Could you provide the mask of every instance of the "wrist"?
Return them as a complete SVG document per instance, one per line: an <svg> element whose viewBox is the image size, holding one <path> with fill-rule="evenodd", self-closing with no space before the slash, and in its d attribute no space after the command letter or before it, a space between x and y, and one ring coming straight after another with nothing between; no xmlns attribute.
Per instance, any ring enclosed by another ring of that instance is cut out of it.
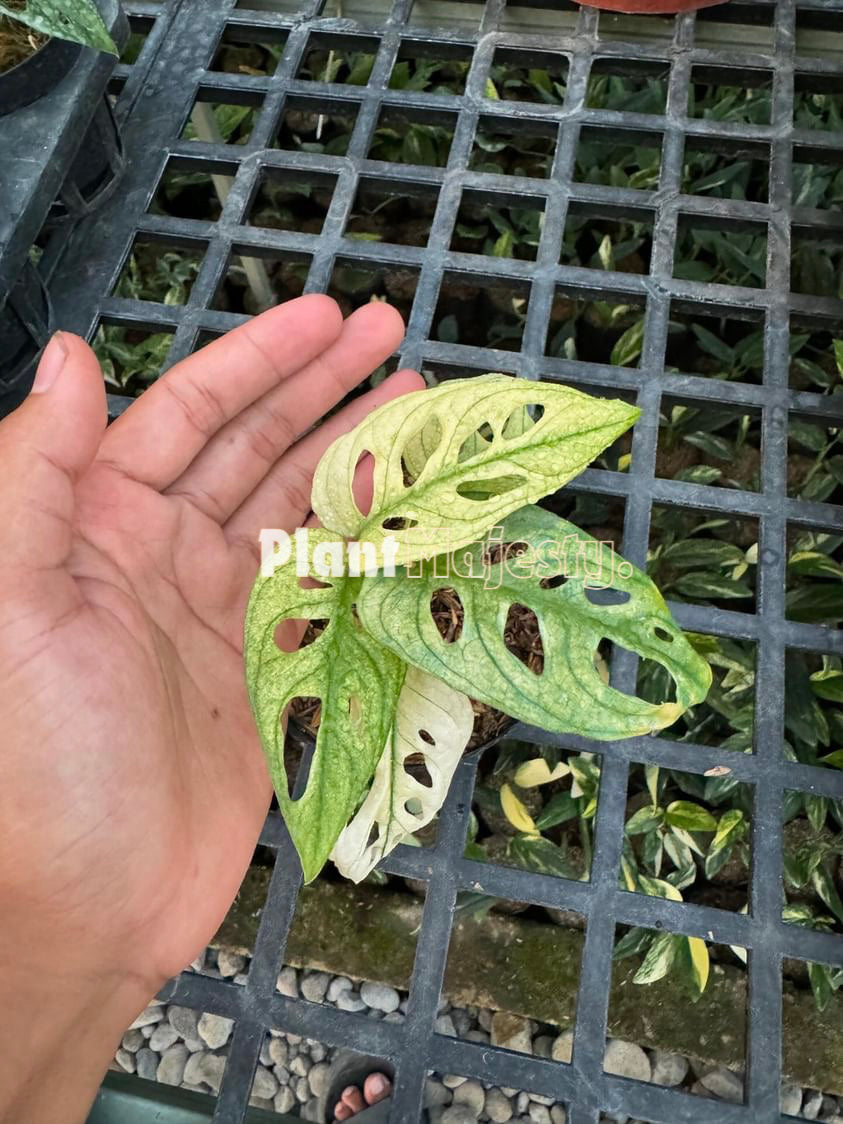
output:
<svg viewBox="0 0 843 1124"><path fill-rule="evenodd" d="M85 1120L103 1076L126 1029L158 990L150 979L108 969L82 970L70 948L64 962L39 959L34 966L31 955L16 957L4 942L0 949L0 996L3 1000L5 1044L0 1054L0 1124L37 1121L41 1124L76 1124Z"/></svg>

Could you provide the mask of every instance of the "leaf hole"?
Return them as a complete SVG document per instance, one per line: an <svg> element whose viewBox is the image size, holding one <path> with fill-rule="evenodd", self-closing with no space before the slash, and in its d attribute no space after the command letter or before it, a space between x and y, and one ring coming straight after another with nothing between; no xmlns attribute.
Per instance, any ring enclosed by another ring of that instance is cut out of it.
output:
<svg viewBox="0 0 843 1124"><path fill-rule="evenodd" d="M629 592L608 587L596 588L585 587L585 593L586 599L596 606L607 607L623 605L629 602L631 598Z"/></svg>
<svg viewBox="0 0 843 1124"><path fill-rule="evenodd" d="M494 440L495 435L491 425L488 421L483 423L465 439L460 448L457 460L461 462L468 460L488 450Z"/></svg>
<svg viewBox="0 0 843 1124"><path fill-rule="evenodd" d="M442 639L447 643L453 643L460 639L464 621L464 608L461 600L456 591L450 588L440 588L431 595L430 610L433 620Z"/></svg>
<svg viewBox="0 0 843 1124"><path fill-rule="evenodd" d="M374 488L373 480L374 476L374 458L368 450L364 450L358 458L355 468L352 487L355 504L362 515L367 516L370 512L373 498Z"/></svg>
<svg viewBox="0 0 843 1124"><path fill-rule="evenodd" d="M534 403L523 407L519 407L510 414L503 426L502 435L505 439L511 439L519 436L526 432L539 422L545 413L545 407L539 403Z"/></svg>
<svg viewBox="0 0 843 1124"><path fill-rule="evenodd" d="M300 799L307 787L313 755L313 745L306 742L302 737L300 731L291 733L289 721L284 739L284 767L287 783L287 794L290 800ZM296 696L290 702L286 712L287 716L295 719L297 724L315 734L318 730L321 712L321 698L317 696Z"/></svg>
<svg viewBox="0 0 843 1124"><path fill-rule="evenodd" d="M543 589L554 589L559 588L566 584L568 579L566 573L558 573L560 574L545 578L540 580L540 587Z"/></svg>
<svg viewBox="0 0 843 1124"><path fill-rule="evenodd" d="M418 520L406 517L391 517L383 521L382 526L383 530L397 531L409 529L418 525Z"/></svg>
<svg viewBox="0 0 843 1124"><path fill-rule="evenodd" d="M533 674L541 675L544 667L544 654L539 622L535 612L525 605L515 602L509 608L504 628L504 643L507 650L524 664Z"/></svg>
<svg viewBox="0 0 843 1124"><path fill-rule="evenodd" d="M435 740L432 736L428 731L424 729L420 729L418 732L420 739L427 744L431 746L435 746L436 744Z"/></svg>
<svg viewBox="0 0 843 1124"><path fill-rule="evenodd" d="M485 501L492 497L505 494L521 486L525 482L522 476L509 475L461 482L456 486L456 492L460 497L479 502Z"/></svg>
<svg viewBox="0 0 843 1124"><path fill-rule="evenodd" d="M324 589L331 588L331 584L319 580L309 575L302 575L298 577L298 584L301 589Z"/></svg>
<svg viewBox="0 0 843 1124"><path fill-rule="evenodd" d="M329 623L327 619L312 620L297 618L286 618L278 623L274 636L275 643L280 650L288 653L292 653L304 649L317 640Z"/></svg>
<svg viewBox="0 0 843 1124"><path fill-rule="evenodd" d="M378 841L380 837L380 829L379 824L375 822L372 826L367 840L366 847L367 849L375 845Z"/></svg>
<svg viewBox="0 0 843 1124"><path fill-rule="evenodd" d="M672 634L662 627L658 625L654 627L654 634L656 638L665 642L673 642L674 638Z"/></svg>
<svg viewBox="0 0 843 1124"><path fill-rule="evenodd" d="M404 762L404 768L406 773L424 787L429 788L433 788L433 781L426 764L423 759L408 760Z"/></svg>
<svg viewBox="0 0 843 1124"><path fill-rule="evenodd" d="M412 797L406 801L404 806L407 813L415 817L421 817L423 813L423 806L421 800L417 797Z"/></svg>
<svg viewBox="0 0 843 1124"><path fill-rule="evenodd" d="M356 695L351 695L348 701L348 713L351 720L354 724L359 725L362 718L362 708L360 700Z"/></svg>

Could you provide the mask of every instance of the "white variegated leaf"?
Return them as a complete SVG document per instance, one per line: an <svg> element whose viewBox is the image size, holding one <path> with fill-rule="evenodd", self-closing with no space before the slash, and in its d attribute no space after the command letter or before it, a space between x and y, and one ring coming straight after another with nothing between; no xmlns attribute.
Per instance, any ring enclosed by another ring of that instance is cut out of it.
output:
<svg viewBox="0 0 843 1124"><path fill-rule="evenodd" d="M371 789L359 810L341 834L330 856L341 874L356 882L360 881L400 842L432 820L444 801L454 772L472 732L474 714L468 698L422 670L409 667L398 701L396 720L375 774ZM422 753L432 784L427 787L406 771L406 758ZM422 731L433 741L428 743ZM374 827L378 831L372 840Z"/></svg>

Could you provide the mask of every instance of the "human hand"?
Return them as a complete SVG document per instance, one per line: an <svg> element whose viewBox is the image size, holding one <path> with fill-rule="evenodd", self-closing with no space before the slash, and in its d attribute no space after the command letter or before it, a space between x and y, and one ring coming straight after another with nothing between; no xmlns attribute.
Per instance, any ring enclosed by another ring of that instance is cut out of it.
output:
<svg viewBox="0 0 843 1124"><path fill-rule="evenodd" d="M424 384L412 371L397 373L310 433L306 431L395 350L404 331L397 312L379 303L366 306L343 323L336 303L323 296L307 296L272 310L190 357L158 381L107 430L103 380L93 352L79 339L62 333L47 347L32 396L1 424L0 578L0 980L33 981L32 1001L53 1004L62 994L72 1026L81 1003L93 1004L116 1037L165 980L189 963L212 936L240 886L268 806L271 787L247 699L242 668L242 629L246 600L258 569L260 527L300 527L310 513L310 478L325 447L376 405ZM0 1121L53 1120L27 1111L30 1101L5 1101L0 1091ZM0 1090L9 1088L6 1064L20 1094L20 1070L28 1061L0 1051ZM95 1068L80 1097L92 1096L99 1078ZM47 1051L58 1027L38 1030Z"/></svg>

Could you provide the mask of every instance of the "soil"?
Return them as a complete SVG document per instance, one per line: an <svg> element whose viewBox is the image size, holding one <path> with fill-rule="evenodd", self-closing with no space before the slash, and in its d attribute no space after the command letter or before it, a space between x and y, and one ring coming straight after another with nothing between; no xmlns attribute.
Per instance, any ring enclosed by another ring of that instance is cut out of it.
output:
<svg viewBox="0 0 843 1124"><path fill-rule="evenodd" d="M534 613L523 605L513 605L507 618L504 639L507 648L538 675L542 672L543 658L538 622ZM500 736L512 722L509 716L487 704L471 699L475 717L473 732L464 752L469 753ZM451 589L441 589L432 600L431 611L440 634L449 643L458 638L462 629L463 609L456 592ZM320 718L320 700L316 698L301 698L293 701L290 708L291 716L302 729L315 736L318 731ZM303 645L313 641L325 625L321 622L315 626L312 621L305 633ZM409 758L408 763L415 764L415 758Z"/></svg>
<svg viewBox="0 0 843 1124"><path fill-rule="evenodd" d="M18 21L0 16L0 74L11 69L33 55L48 41L48 37L38 33ZM14 10L23 10L25 6L24 0L6 0L6 6Z"/></svg>

